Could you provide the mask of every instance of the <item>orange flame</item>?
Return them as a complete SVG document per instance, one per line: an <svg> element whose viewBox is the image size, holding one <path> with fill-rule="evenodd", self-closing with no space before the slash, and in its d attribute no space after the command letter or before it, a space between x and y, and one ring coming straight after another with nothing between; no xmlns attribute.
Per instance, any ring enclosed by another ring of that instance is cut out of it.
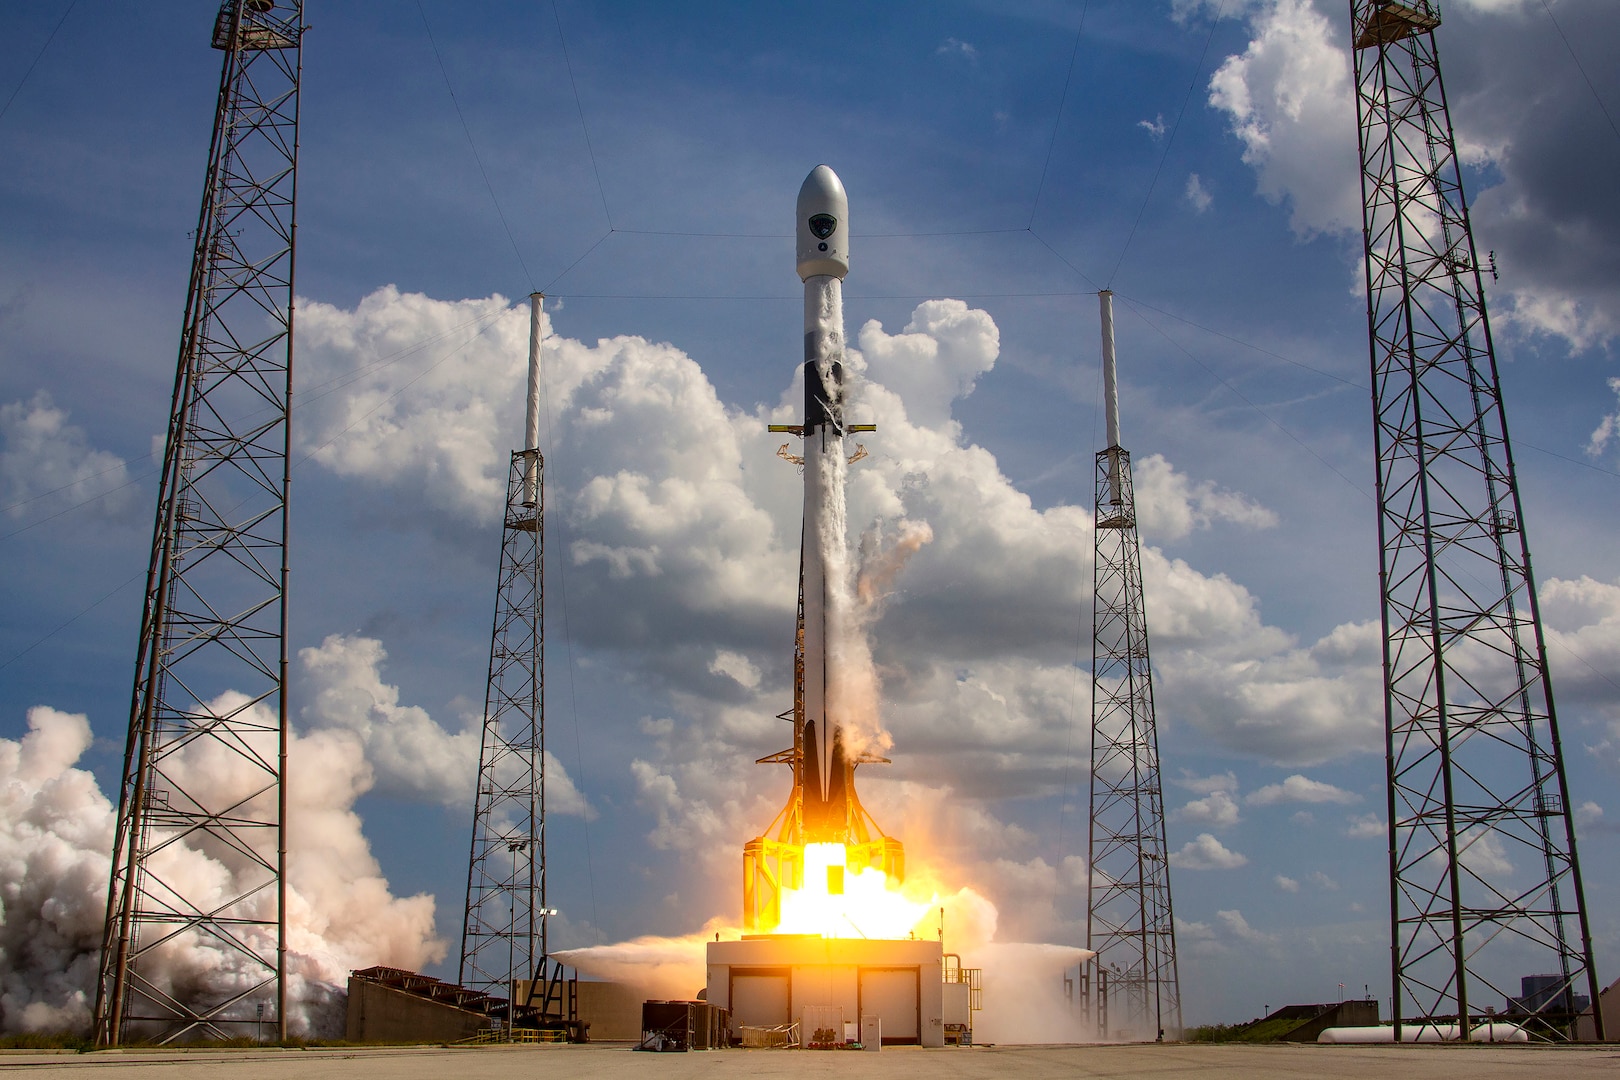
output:
<svg viewBox="0 0 1620 1080"><path fill-rule="evenodd" d="M772 932L784 934L813 934L833 938L895 939L908 937L928 916L938 898L917 899L893 884L880 868L869 866L855 872L847 869L847 850L843 843L810 843L803 848L803 889L784 889L781 894L781 920Z"/></svg>

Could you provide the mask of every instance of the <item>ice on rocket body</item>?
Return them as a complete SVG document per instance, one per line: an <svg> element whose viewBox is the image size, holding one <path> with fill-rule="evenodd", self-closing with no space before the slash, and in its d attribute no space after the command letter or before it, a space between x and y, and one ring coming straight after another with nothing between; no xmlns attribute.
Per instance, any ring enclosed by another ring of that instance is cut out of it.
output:
<svg viewBox="0 0 1620 1080"><path fill-rule="evenodd" d="M841 725L828 712L828 688L835 678L829 647L829 566L843 567L842 553L828 550L828 545L842 545L842 485L844 420L841 282L849 268L848 200L842 184L831 168L819 164L801 186L796 209L796 268L805 285L804 366L805 406L803 428L805 468L803 556L805 691L803 818L808 840L844 841L849 819L849 785L852 778Z"/></svg>

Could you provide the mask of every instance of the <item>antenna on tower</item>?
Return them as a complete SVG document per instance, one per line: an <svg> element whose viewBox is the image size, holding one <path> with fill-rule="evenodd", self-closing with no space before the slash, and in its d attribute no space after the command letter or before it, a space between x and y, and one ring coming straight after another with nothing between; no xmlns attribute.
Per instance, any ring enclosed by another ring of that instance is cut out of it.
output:
<svg viewBox="0 0 1620 1080"><path fill-rule="evenodd" d="M288 456L292 361L294 237L303 0L225 0L214 19L212 45L225 53L184 316L141 623L94 1012L94 1040L108 1047L132 1038L159 1042L251 1036L265 1023L286 1039L286 632ZM177 984L175 960L194 950L225 956L234 976L211 985ZM200 879L169 856L188 848L227 868L226 880Z"/></svg>
<svg viewBox="0 0 1620 1080"><path fill-rule="evenodd" d="M1099 293L1108 446L1096 454L1091 770L1088 846L1087 947L1097 954L1082 970L1082 1001L1087 1009L1094 1003L1097 1038L1161 1039L1180 1035L1181 1015L1158 746L1130 455L1120 444L1112 291ZM1096 970L1095 998L1087 983Z"/></svg>
<svg viewBox="0 0 1620 1080"><path fill-rule="evenodd" d="M1397 1040L1404 1024L1444 1021L1465 1040L1475 1018L1506 998L1511 1016L1536 1038L1572 1040L1578 992L1598 1002L1598 989L1544 640L1480 273L1435 42L1440 13L1430 0L1351 0L1359 129L1380 541L1391 896L1393 1015ZM1532 991L1518 981L1530 973L1552 973L1551 982ZM1602 1008L1596 1008L1596 1038L1604 1038Z"/></svg>

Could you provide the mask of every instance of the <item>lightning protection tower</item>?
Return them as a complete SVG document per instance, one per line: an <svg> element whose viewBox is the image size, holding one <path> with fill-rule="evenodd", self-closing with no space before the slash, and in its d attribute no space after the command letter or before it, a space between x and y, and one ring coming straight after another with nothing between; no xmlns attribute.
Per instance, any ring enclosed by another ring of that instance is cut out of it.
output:
<svg viewBox="0 0 1620 1080"><path fill-rule="evenodd" d="M1486 307L1434 36L1441 16L1429 0L1351 0L1360 148L1381 555L1394 1021L1398 1025L1444 1020L1464 1029L1489 1008L1518 1014L1545 1038L1571 1038L1575 993L1599 996L1544 641ZM1515 994L1521 975L1555 973L1555 983L1529 998Z"/></svg>
<svg viewBox="0 0 1620 1080"><path fill-rule="evenodd" d="M1111 291L1100 292L1107 448L1096 454L1091 771L1088 855L1087 947L1097 954L1082 976L1095 975L1095 987L1083 987L1083 1002L1095 1004L1098 1038L1176 1038L1182 1026L1158 747L1130 456L1120 444Z"/></svg>
<svg viewBox="0 0 1620 1080"><path fill-rule="evenodd" d="M518 1020L562 1018L562 972L548 963L546 887L544 712L543 459L538 449L543 295L531 294L530 353L525 449L512 453L498 579L460 961L460 984L507 1000L507 1030Z"/></svg>
<svg viewBox="0 0 1620 1080"><path fill-rule="evenodd" d="M163 1042L251 1035L263 1024L286 1037L285 918L286 609L289 410L292 363L295 192L303 0L226 0L213 23L213 46L225 55L184 316L141 624L94 1013L96 1041L111 1046L131 1036ZM196 873L190 852L207 856L226 872L221 878Z"/></svg>

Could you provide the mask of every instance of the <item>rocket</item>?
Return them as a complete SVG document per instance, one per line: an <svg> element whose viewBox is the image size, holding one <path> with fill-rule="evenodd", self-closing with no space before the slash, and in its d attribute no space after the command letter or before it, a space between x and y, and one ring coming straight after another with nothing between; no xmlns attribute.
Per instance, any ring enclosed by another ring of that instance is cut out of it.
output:
<svg viewBox="0 0 1620 1080"><path fill-rule="evenodd" d="M804 391L803 452L804 502L801 566L803 637L802 819L807 842L844 841L850 826L853 763L849 760L836 707L836 645L847 606L838 601L847 591L847 561L844 492L846 422L844 414L844 350L841 283L849 268L849 222L847 194L833 169L819 164L804 181L796 201L796 267L804 285Z"/></svg>

